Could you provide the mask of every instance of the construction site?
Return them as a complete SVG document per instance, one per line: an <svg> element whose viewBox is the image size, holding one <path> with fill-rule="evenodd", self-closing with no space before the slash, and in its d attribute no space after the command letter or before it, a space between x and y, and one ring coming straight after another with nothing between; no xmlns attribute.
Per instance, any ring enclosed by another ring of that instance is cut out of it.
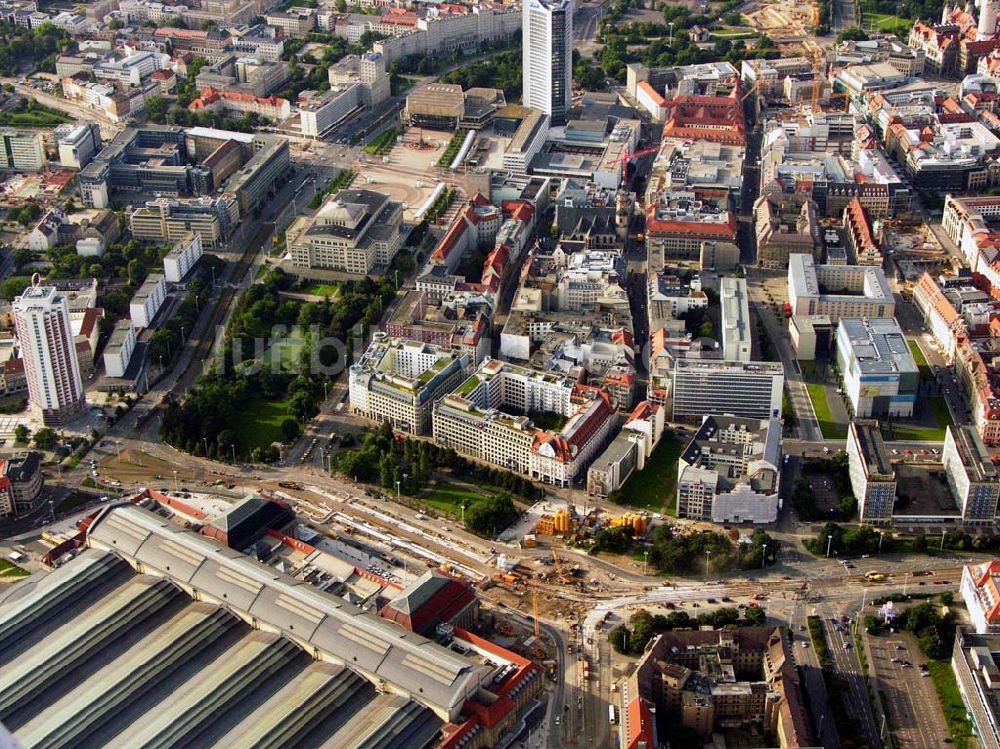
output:
<svg viewBox="0 0 1000 749"><path fill-rule="evenodd" d="M747 5L742 14L746 17L748 24L755 32L768 36L781 48L784 55L799 54L805 51L800 45L811 34L811 30L819 24L819 8L816 2L808 2L801 0L775 0L767 2L758 0Z"/></svg>

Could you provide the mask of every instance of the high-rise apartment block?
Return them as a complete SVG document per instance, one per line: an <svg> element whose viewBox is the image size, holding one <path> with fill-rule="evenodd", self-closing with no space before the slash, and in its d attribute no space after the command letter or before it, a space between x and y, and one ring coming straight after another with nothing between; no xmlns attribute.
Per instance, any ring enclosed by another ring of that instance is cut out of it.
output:
<svg viewBox="0 0 1000 749"><path fill-rule="evenodd" d="M80 415L86 408L85 394L75 349L66 298L51 286L32 286L14 300L13 307L17 334L21 345L29 396L29 406L40 415L46 424L63 424Z"/></svg>
<svg viewBox="0 0 1000 749"><path fill-rule="evenodd" d="M522 43L523 47L523 105L543 111L555 123L564 122L571 107L572 74L573 0L527 0L523 7Z"/></svg>
<svg viewBox="0 0 1000 749"><path fill-rule="evenodd" d="M859 419L851 422L846 447L849 464L849 476L854 495L858 502L859 517L862 522L875 525L891 522L896 492L896 473L885 445L877 421Z"/></svg>
<svg viewBox="0 0 1000 749"><path fill-rule="evenodd" d="M42 132L5 128L0 131L0 168L21 171L40 171L45 167L46 159L43 141Z"/></svg>

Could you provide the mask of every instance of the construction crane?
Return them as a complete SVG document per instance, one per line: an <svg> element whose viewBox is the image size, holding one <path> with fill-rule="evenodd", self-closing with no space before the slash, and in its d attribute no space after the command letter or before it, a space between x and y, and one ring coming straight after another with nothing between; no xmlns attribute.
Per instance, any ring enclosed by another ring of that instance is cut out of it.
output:
<svg viewBox="0 0 1000 749"><path fill-rule="evenodd" d="M537 589L533 589L532 594L534 634L534 648L535 654L538 660L543 660L546 654L541 641L541 630L538 612Z"/></svg>
<svg viewBox="0 0 1000 749"><path fill-rule="evenodd" d="M608 163L609 166L624 162L627 163L635 159L651 154L657 153L659 150L659 146L655 147L633 152L626 150L622 156Z"/></svg>
<svg viewBox="0 0 1000 749"><path fill-rule="evenodd" d="M765 78L760 77L740 98L741 104L763 84Z"/></svg>
<svg viewBox="0 0 1000 749"><path fill-rule="evenodd" d="M813 106L816 107L821 93L823 76L825 72L825 68L822 51L818 48L813 49L813 67L812 96L811 98Z"/></svg>

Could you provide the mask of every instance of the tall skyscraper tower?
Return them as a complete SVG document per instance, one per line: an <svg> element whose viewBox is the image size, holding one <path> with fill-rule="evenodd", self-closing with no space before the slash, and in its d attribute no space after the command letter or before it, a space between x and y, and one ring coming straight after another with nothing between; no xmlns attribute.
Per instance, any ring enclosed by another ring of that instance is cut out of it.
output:
<svg viewBox="0 0 1000 749"><path fill-rule="evenodd" d="M45 424L56 425L66 423L84 412L86 407L85 394L71 328L67 300L53 287L33 285L14 300L13 307L16 329L22 352L29 396L29 406L42 417Z"/></svg>
<svg viewBox="0 0 1000 749"><path fill-rule="evenodd" d="M549 115L553 123L559 124L564 122L571 107L573 18L574 0L525 0L523 7L522 38L523 50L523 105L541 110Z"/></svg>

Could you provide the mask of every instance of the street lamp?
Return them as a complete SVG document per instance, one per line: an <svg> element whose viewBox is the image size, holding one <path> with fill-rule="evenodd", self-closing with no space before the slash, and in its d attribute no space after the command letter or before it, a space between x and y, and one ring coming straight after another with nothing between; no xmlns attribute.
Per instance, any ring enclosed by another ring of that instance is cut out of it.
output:
<svg viewBox="0 0 1000 749"><path fill-rule="evenodd" d="M832 535L828 535L828 542L826 554L826 557L829 558L830 554L831 547L832 541Z"/></svg>
<svg viewBox="0 0 1000 749"><path fill-rule="evenodd" d="M884 537L884 532L880 531L879 532L879 541L878 552L877 552L880 556L882 549L882 545Z"/></svg>
<svg viewBox="0 0 1000 749"><path fill-rule="evenodd" d="M761 569L764 569L766 564L766 553L768 544L763 544L762 562Z"/></svg>
<svg viewBox="0 0 1000 749"><path fill-rule="evenodd" d="M207 459L208 455L207 437L205 436L202 437L205 451L205 456Z"/></svg>
<svg viewBox="0 0 1000 749"><path fill-rule="evenodd" d="M400 480L396 480L395 485L396 483L397 495L397 501L401 500L400 499L400 484L401 484Z"/></svg>
<svg viewBox="0 0 1000 749"><path fill-rule="evenodd" d="M232 451L233 463L235 465L237 461L236 460L235 446L236 445L232 444L230 446Z"/></svg>
<svg viewBox="0 0 1000 749"><path fill-rule="evenodd" d="M649 553L648 549L643 551L644 557L643 576L647 575L647 566Z"/></svg>
<svg viewBox="0 0 1000 749"><path fill-rule="evenodd" d="M710 560L711 550L706 549L705 554L706 552L706 582L709 576L710 564Z"/></svg>

